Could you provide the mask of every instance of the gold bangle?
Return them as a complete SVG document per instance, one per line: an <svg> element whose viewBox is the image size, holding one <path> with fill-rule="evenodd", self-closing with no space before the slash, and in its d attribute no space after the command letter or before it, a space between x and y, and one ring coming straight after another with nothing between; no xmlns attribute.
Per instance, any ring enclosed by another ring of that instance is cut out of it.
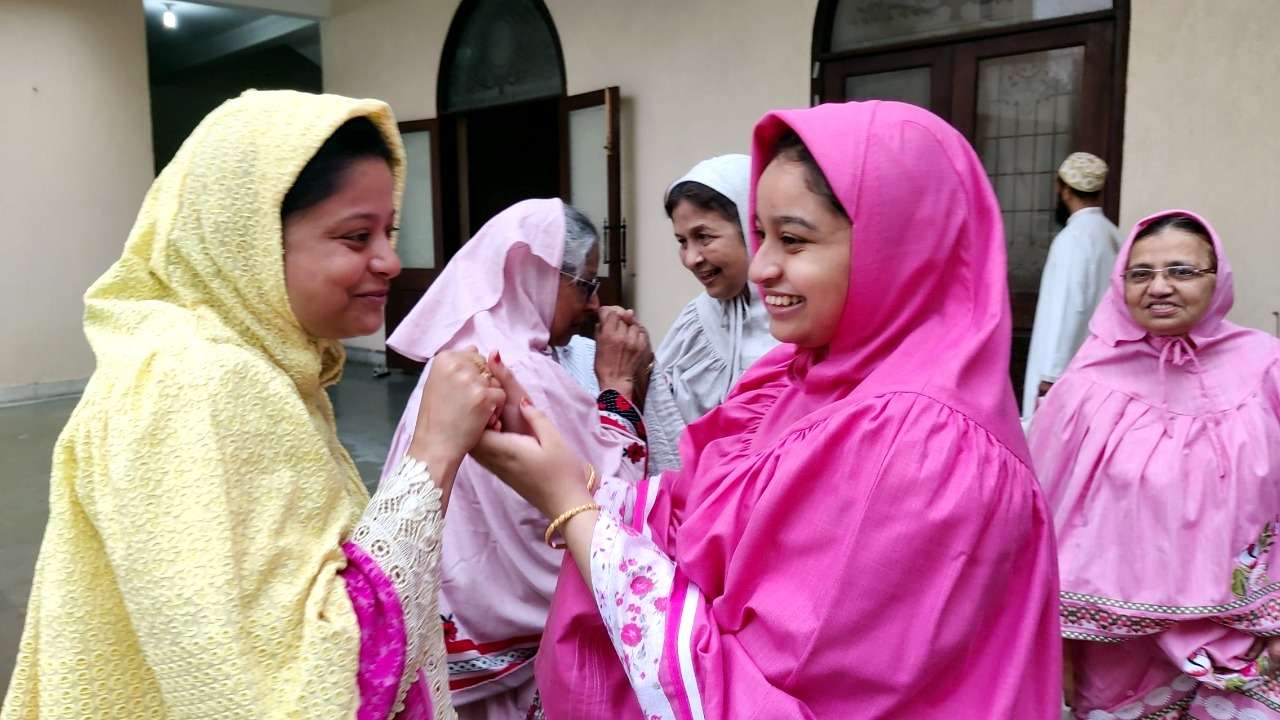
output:
<svg viewBox="0 0 1280 720"><path fill-rule="evenodd" d="M590 463L586 463L587 481L586 488L589 494L594 495L597 484L598 478L597 472L594 466Z"/></svg>
<svg viewBox="0 0 1280 720"><path fill-rule="evenodd" d="M544 539L547 545L553 549L558 550L564 549L567 546L563 543L557 545L552 542L552 536L559 528L563 524L573 517L583 512L601 509L598 504L591 502L574 507L564 512L552 521L545 532Z"/></svg>

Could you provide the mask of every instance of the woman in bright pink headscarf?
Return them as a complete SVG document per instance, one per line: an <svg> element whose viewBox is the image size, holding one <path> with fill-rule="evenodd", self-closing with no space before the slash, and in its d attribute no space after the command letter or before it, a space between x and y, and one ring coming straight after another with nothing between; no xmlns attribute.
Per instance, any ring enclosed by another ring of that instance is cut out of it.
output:
<svg viewBox="0 0 1280 720"><path fill-rule="evenodd" d="M1280 509L1280 342L1271 336L1230 323L1224 318L1233 303L1233 276L1222 243L1206 221L1187 211L1171 210L1140 220L1119 255L1110 289L1092 319L1090 337L1037 412L1030 433L1031 452L1054 514L1060 549L1062 629L1075 672L1074 707L1079 718L1181 717L1253 719L1280 717L1280 685L1268 675L1277 659L1261 638L1280 635L1280 568L1272 568L1274 537Z"/></svg>
<svg viewBox="0 0 1280 720"><path fill-rule="evenodd" d="M547 718L1010 718L1048 720L1060 712L1056 563L1049 519L1029 463L1008 378L1010 324L1001 216L981 164L963 136L927 111L899 103L869 102L770 113L755 127L752 210L758 234L750 275L770 308L772 333L785 343L749 369L725 403L688 428L681 441L682 469L630 487L609 477L593 497L601 509L576 510L591 499L575 476L576 460L538 409L523 405L537 437L488 432L473 453L550 517L575 513L557 527L570 547L535 670ZM520 394L507 373L498 372L510 399Z"/></svg>
<svg viewBox="0 0 1280 720"><path fill-rule="evenodd" d="M520 375L527 391L565 431L566 442L603 472L622 477L643 475L644 444L612 427L622 404L631 407L616 378L603 372L598 379L605 392L598 398L588 393L553 354L553 348L567 344L585 312L598 308L595 277L599 256L597 232L582 213L556 199L523 200L498 214L463 246L387 342L403 355L429 363L442 351L475 347ZM469 457L458 469L442 539L440 607L447 653L449 687L460 718L524 719L534 699L533 665L562 557L543 543L541 514ZM388 457L400 458L414 433L427 371L404 411Z"/></svg>

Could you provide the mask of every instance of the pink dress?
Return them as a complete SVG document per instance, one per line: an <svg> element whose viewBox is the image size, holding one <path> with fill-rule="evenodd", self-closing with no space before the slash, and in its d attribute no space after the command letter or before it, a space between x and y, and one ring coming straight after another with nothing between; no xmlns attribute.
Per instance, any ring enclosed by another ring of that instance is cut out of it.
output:
<svg viewBox="0 0 1280 720"><path fill-rule="evenodd" d="M562 429L570 446L595 465L602 474L634 480L644 474L646 453L643 440L624 433L597 410L598 402L552 357L548 343L558 293L565 236L563 203L555 198L522 201L494 216L455 256L387 342L403 355L427 362L440 351L474 345L483 353L499 350L503 361L521 381L532 400ZM534 702L533 664L564 553L547 547L542 536L548 522L540 512L469 457L457 472L443 534L440 604L452 701L461 719L524 720ZM407 405L391 445L385 472L389 473L413 437L426 370Z"/></svg>
<svg viewBox="0 0 1280 720"><path fill-rule="evenodd" d="M1091 336L1034 416L1029 443L1052 509L1059 540L1063 637L1073 641L1079 717L1094 720L1131 717L1280 718L1280 685L1260 675L1255 639L1280 633L1280 568L1272 568L1274 538L1280 506L1280 341L1224 320L1233 302L1232 273L1223 245L1210 227L1218 264L1215 290L1207 316L1184 338L1152 337L1132 319L1123 301L1123 272L1136 233L1158 218L1187 211L1166 211L1140 221L1119 255L1110 290L1091 321Z"/></svg>
<svg viewBox="0 0 1280 720"><path fill-rule="evenodd" d="M873 101L770 113L756 127L753 177L758 178L779 135L790 127L802 137L853 220L850 287L839 329L830 345L810 350L783 345L752 366L723 405L689 427L681 439L682 469L632 485L609 477L596 495L604 510L593 534L589 586L570 563L563 568L537 663L537 680L548 718L844 718L908 720L914 718L1056 718L1061 707L1056 561L1049 517L1031 470L1008 377L1009 323L1003 234L998 208L981 165L965 140L945 122L914 106Z"/></svg>

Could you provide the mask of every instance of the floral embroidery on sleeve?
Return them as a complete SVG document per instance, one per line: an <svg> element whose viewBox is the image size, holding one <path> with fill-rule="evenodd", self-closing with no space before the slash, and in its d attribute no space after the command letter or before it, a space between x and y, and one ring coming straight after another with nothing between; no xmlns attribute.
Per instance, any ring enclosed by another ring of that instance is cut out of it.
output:
<svg viewBox="0 0 1280 720"><path fill-rule="evenodd" d="M634 504L635 488L632 484L621 479L611 476L604 476L594 494L594 501L601 506L601 515L607 515L623 525L627 522L629 513Z"/></svg>
<svg viewBox="0 0 1280 720"><path fill-rule="evenodd" d="M602 515L594 530L591 554L591 582L595 599L616 651L621 659L642 707L648 712L668 705L663 694L659 673L666 632L667 613L675 575L675 564L652 541L621 525L608 515Z"/></svg>

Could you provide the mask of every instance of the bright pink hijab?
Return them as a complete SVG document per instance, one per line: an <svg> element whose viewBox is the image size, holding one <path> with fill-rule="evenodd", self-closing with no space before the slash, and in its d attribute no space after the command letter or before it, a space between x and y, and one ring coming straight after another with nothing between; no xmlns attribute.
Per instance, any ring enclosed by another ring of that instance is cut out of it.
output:
<svg viewBox="0 0 1280 720"><path fill-rule="evenodd" d="M603 472L614 473L622 459L622 446L601 430L595 400L551 356L548 345L556 304L565 237L564 206L560 199L524 200L499 213L462 247L388 341L388 345L408 357L427 362L439 352L474 345L484 354L497 349L534 401L561 429L571 447ZM455 705L464 705L516 688L531 679L532 664L563 554L544 545L545 517L468 456L457 473L443 534L441 612L446 620L446 640ZM428 366L409 401L392 442L384 474L396 465L413 435Z"/></svg>
<svg viewBox="0 0 1280 720"><path fill-rule="evenodd" d="M850 285L840 326L831 345L811 350L783 345L749 369L725 403L688 428L681 441L682 471L665 474L646 521L656 543L675 559L677 580L695 585L708 602L708 621L691 632L698 703L672 699L678 718L1055 718L1060 708L1056 564L1048 515L1028 463L1008 373L1010 323L1001 215L982 166L967 142L945 122L918 107L870 101L770 113L755 127L753 189L783 131L794 129L809 148L853 222ZM575 572L563 571L536 672L549 718L639 717L639 710L588 593Z"/></svg>
<svg viewBox="0 0 1280 720"><path fill-rule="evenodd" d="M1037 412L1029 434L1033 456L1053 512L1059 540L1064 634L1070 638L1112 641L1165 632L1180 623L1205 620L1249 634L1280 633L1280 568L1271 568L1274 524L1280 514L1280 341L1264 333L1235 325L1224 318L1233 304L1233 273L1221 240L1204 219L1184 210L1169 210L1139 221L1119 254L1110 289L1092 318L1089 338ZM1189 340L1152 336L1133 320L1125 304L1122 276L1136 235L1150 223L1175 213L1195 218L1209 230L1217 260L1216 286L1207 315L1189 332Z"/></svg>

